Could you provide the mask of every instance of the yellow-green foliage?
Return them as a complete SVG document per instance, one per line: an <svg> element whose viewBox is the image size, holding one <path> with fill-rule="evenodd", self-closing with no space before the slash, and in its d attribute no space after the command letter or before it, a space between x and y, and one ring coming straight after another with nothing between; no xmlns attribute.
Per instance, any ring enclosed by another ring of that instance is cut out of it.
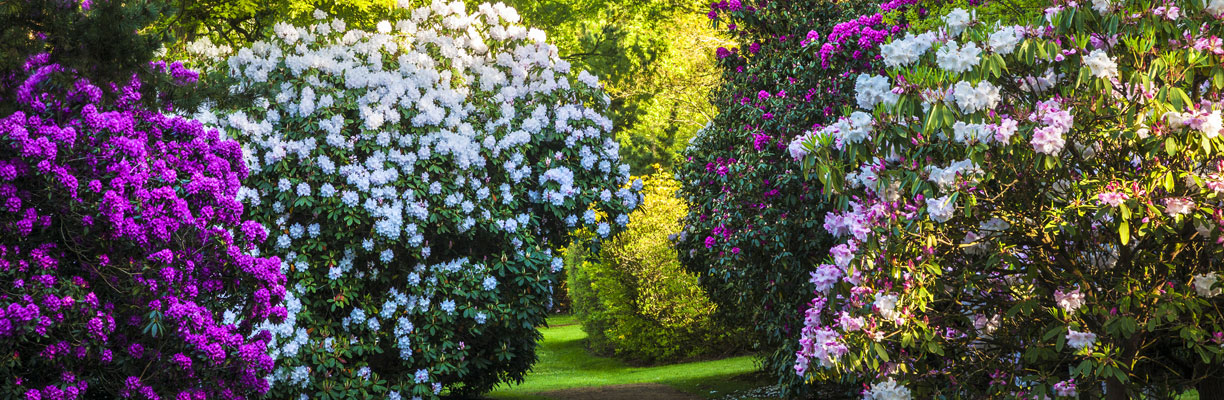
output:
<svg viewBox="0 0 1224 400"><path fill-rule="evenodd" d="M735 330L715 326L711 318L716 309L697 284L697 277L683 271L668 237L681 231L680 218L687 213L687 204L674 196L679 184L656 166L657 173L643 177L645 202L630 215L630 221L625 231L604 245L597 256L591 257L575 252L567 254L569 269L569 291L575 315L581 320L594 350L637 361L662 362L727 352Z"/></svg>

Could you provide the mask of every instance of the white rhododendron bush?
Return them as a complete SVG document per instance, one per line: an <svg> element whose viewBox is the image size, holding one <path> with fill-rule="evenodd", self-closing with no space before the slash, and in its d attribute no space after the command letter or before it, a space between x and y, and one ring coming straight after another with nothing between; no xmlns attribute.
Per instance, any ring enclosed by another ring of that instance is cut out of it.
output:
<svg viewBox="0 0 1224 400"><path fill-rule="evenodd" d="M276 365L271 394L280 398L354 398L365 394L393 399L484 392L503 381L520 380L535 358L536 331L551 304L552 284L563 263L553 250L566 245L569 231L586 228L604 238L619 231L640 199L619 159L609 120L602 115L609 102L593 75L572 72L539 30L524 28L513 8L483 4L469 15L464 4L436 2L424 8L396 10L373 31L355 30L317 11L312 26L275 25L275 39L240 50L220 67L234 82L231 89L245 107L216 106L199 116L244 143L245 160L252 173L240 195L249 211L270 230L264 255L280 255L290 290L286 301L289 314L282 324L267 324Z"/></svg>
<svg viewBox="0 0 1224 400"><path fill-rule="evenodd" d="M1224 167L1222 120L1224 1L1100 1L1046 5L1012 25L981 19L973 12L956 8L933 31L898 34L879 49L885 69L857 77L857 107L833 125L818 127L789 146L838 209L825 217L824 229L842 239L810 274L814 292L796 355L796 373L814 379L847 375L867 382L866 398L1035 398L1171 396L1197 386L1203 399L1222 394L1215 385L1224 380L1224 318L1221 292Z"/></svg>

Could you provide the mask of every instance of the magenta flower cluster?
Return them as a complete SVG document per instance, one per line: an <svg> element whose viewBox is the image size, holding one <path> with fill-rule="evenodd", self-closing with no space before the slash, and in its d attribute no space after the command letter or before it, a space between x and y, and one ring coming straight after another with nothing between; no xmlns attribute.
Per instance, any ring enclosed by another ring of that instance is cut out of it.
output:
<svg viewBox="0 0 1224 400"><path fill-rule="evenodd" d="M854 19L837 24L826 37L819 51L822 67L827 69L842 64L833 60L834 57L850 58L845 62L849 72L862 72L868 70L878 51L878 47L887 41L891 36L904 30L905 24L889 24L884 22L884 13L900 12L917 3L917 0L892 0L880 4L878 13L862 15ZM926 13L921 8L920 15Z"/></svg>
<svg viewBox="0 0 1224 400"><path fill-rule="evenodd" d="M252 330L260 321L285 318L285 309L279 305L285 292L279 259L256 257L255 246L268 236L259 224L243 220L243 206L235 197L247 172L239 144L203 127L200 122L162 113L142 99L155 98L135 74L127 83L97 85L41 55L28 60L14 99L4 99L7 115L0 116L0 288L0 391L33 399L123 398L238 399L261 395L268 390L265 378L274 365L266 350L267 334ZM178 63L151 65L153 73L166 73L177 83L193 83L199 76Z"/></svg>

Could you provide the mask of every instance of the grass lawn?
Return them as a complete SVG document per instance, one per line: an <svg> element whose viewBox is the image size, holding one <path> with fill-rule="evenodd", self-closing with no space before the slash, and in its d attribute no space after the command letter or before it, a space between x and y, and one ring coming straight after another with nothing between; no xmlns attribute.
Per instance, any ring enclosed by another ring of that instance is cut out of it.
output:
<svg viewBox="0 0 1224 400"><path fill-rule="evenodd" d="M750 376L757 368L751 355L715 360L647 367L634 367L612 358L593 356L586 351L584 341L587 336L576 319L570 316L557 316L548 319L549 328L542 328L543 341L537 350L539 358L522 385L508 387L504 385L489 393L489 397L501 399L538 399L533 393L563 389L641 383L658 383L674 387L680 390L705 397L722 397L730 392L758 387L771 383Z"/></svg>

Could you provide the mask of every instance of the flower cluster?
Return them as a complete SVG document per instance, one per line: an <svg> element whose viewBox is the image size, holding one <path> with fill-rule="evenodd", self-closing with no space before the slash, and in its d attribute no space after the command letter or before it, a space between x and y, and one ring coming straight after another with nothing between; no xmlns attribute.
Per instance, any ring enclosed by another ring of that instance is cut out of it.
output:
<svg viewBox="0 0 1224 400"><path fill-rule="evenodd" d="M235 96L251 99L248 107L203 109L198 117L250 145L244 161L252 176L239 195L271 232L267 249L285 260L280 267L289 277L291 314L284 324L269 326L278 362L272 392L285 397L306 396L327 389L336 378L370 393L391 396L422 396L485 391L504 379L520 378L530 364L535 325L541 324L551 301L551 283L561 259L550 250L564 245L570 231L587 228L605 238L617 232L641 200L619 158L609 119L602 114L609 103L594 75L573 72L540 30L523 27L514 8L483 3L470 15L462 2L436 2L416 9L396 8L371 31L359 30L317 11L311 25L276 24L273 39L240 50L218 67L236 82L231 88Z"/></svg>
<svg viewBox="0 0 1224 400"><path fill-rule="evenodd" d="M197 121L146 108L141 97L154 96L134 74L128 82L98 85L42 55L30 58L17 88L16 111L0 118L0 257L0 352L7 361L0 369L0 392L29 399L130 398L172 398L186 399L259 397L269 390L265 377L273 370L273 359L267 355L269 336L253 326L286 317L284 279L277 257L259 257L256 247L269 235L258 223L246 221L237 194L247 174L240 145ZM149 66L184 84L195 80L198 75L175 63ZM222 319L225 310L234 310L237 318Z"/></svg>

